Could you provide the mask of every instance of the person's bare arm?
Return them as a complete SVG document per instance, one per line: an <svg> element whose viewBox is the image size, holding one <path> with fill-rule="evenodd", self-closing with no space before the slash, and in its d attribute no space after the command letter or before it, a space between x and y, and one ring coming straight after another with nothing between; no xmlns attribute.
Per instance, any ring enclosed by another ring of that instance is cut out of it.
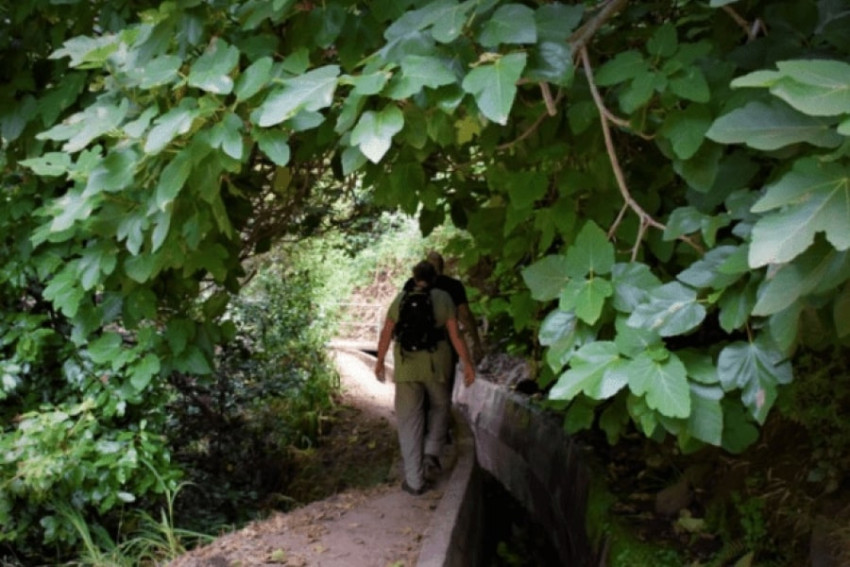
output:
<svg viewBox="0 0 850 567"><path fill-rule="evenodd" d="M473 359L476 364L480 363L484 354L478 331L477 325L467 303L457 306L458 317L463 327L464 331L470 335L472 339L472 355Z"/></svg>
<svg viewBox="0 0 850 567"><path fill-rule="evenodd" d="M377 353L377 359L375 369L376 378L381 382L385 382L385 357L391 341L395 322L388 318L387 318L381 331L378 344Z"/></svg>
<svg viewBox="0 0 850 567"><path fill-rule="evenodd" d="M446 327L451 342L460 359L463 364L464 379L464 383L468 388L475 380L475 368L472 362L466 345L460 335L458 327L457 319L451 318L446 321Z"/></svg>

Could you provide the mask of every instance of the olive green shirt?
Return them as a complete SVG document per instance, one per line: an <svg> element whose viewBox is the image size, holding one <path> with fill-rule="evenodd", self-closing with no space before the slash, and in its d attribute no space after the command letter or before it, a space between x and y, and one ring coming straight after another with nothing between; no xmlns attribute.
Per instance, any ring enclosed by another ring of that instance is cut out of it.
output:
<svg viewBox="0 0 850 567"><path fill-rule="evenodd" d="M430 381L447 382L453 370L452 365L452 352L448 337L448 331L446 337L438 343L437 349L433 352L422 351L418 352L402 352L399 343L394 340L394 382ZM444 291L436 289L430 289L431 297L435 313L436 328L445 328L446 321L457 318L456 308L449 295ZM388 317L394 323L398 321L401 300L403 293L399 293L389 308Z"/></svg>

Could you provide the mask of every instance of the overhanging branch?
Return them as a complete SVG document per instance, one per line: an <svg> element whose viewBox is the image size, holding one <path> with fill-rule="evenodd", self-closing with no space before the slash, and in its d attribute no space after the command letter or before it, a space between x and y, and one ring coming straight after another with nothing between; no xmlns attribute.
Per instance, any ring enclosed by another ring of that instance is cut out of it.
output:
<svg viewBox="0 0 850 567"><path fill-rule="evenodd" d="M646 228L653 227L663 231L667 227L655 219L643 209L641 205L633 198L627 184L612 138L609 121L609 115L594 80L592 68L586 48L583 47L579 54L585 71L592 96L598 110L606 148L619 191L627 207L637 214L640 220L640 228L632 252L632 259L636 258L638 249ZM683 235L678 238L687 243L699 252L704 253L703 248L687 236ZM623 215L617 217L616 223L609 231L609 235L613 234Z"/></svg>

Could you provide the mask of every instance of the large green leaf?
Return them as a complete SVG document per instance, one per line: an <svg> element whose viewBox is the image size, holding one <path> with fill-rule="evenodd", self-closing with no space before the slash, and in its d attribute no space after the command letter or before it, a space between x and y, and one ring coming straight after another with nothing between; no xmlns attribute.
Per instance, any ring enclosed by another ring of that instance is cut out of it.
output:
<svg viewBox="0 0 850 567"><path fill-rule="evenodd" d="M710 193L715 186L720 175L721 160L723 156L723 146L712 142L702 144L696 154L686 161L676 160L672 163L674 170L686 181L690 188L700 193ZM724 184L728 182L724 177Z"/></svg>
<svg viewBox="0 0 850 567"><path fill-rule="evenodd" d="M614 263L614 246L608 240L606 233L593 221L588 221L577 235L575 242L569 248L567 252L567 274L574 278L580 278L590 274L601 275L610 273Z"/></svg>
<svg viewBox="0 0 850 567"><path fill-rule="evenodd" d="M645 397L629 393L627 400L627 408L630 416L640 431L647 437L654 438L661 431L659 420L660 416L658 412L650 408L646 402Z"/></svg>
<svg viewBox="0 0 850 567"><path fill-rule="evenodd" d="M96 68L100 66L114 53L120 48L120 37L114 34L105 34L100 37L90 37L80 36L69 39L63 43L61 47L50 54L50 59L59 59L63 57L70 57L70 67L87 68Z"/></svg>
<svg viewBox="0 0 850 567"><path fill-rule="evenodd" d="M830 123L822 119L804 115L779 100L770 103L752 102L717 118L705 135L709 138L721 144L732 144L743 143L758 150L775 150L793 144L804 142L821 147L837 147L843 140L833 129Z"/></svg>
<svg viewBox="0 0 850 567"><path fill-rule="evenodd" d="M177 196L189 177L192 170L192 160L191 153L187 150L182 150L163 170L162 174L159 179L155 194L155 201L156 205L160 210L164 210Z"/></svg>
<svg viewBox="0 0 850 567"><path fill-rule="evenodd" d="M678 47L678 40L675 26L671 22L666 22L656 28L654 32L647 42L646 47L649 54L661 58L669 58L675 53Z"/></svg>
<svg viewBox="0 0 850 567"><path fill-rule="evenodd" d="M43 292L45 299L51 301L66 317L75 317L85 293L79 283L76 271L73 267L69 266L57 274L50 279Z"/></svg>
<svg viewBox="0 0 850 567"><path fill-rule="evenodd" d="M627 318L624 316L618 316L615 321L616 335L614 341L622 355L632 358L649 349L658 347L662 345L662 339L656 332L641 328L632 327L627 324Z"/></svg>
<svg viewBox="0 0 850 567"><path fill-rule="evenodd" d="M667 116L659 134L669 139L674 152L679 159L686 160L694 156L705 139L706 133L711 125L711 115L706 107L699 105L690 105L684 110L671 111Z"/></svg>
<svg viewBox="0 0 850 567"><path fill-rule="evenodd" d="M571 359L571 368L561 375L550 391L549 398L555 400L572 400L578 393L583 393L592 399L601 400L611 398L627 384L627 379L625 375L612 372L626 362L620 357L617 347L611 342L599 341L582 346Z"/></svg>
<svg viewBox="0 0 850 567"><path fill-rule="evenodd" d="M192 375L205 375L211 373L213 368L202 350L194 345L190 345L178 356L174 360L174 365L177 370Z"/></svg>
<svg viewBox="0 0 850 567"><path fill-rule="evenodd" d="M461 4L456 0L439 0L425 4L423 8L408 12L395 20L384 32L384 37L389 42L413 35L440 21L438 36L444 39L459 35L460 29L454 27L459 18L464 18L471 6L472 2L465 2Z"/></svg>
<svg viewBox="0 0 850 567"><path fill-rule="evenodd" d="M144 232L147 228L149 222L147 216L138 211L137 212L123 216L116 230L116 237L119 242L126 239L126 248L134 256L138 254L144 240Z"/></svg>
<svg viewBox="0 0 850 567"><path fill-rule="evenodd" d="M663 337L684 334L700 325L706 316L706 309L697 301L697 295L695 291L677 282L671 282L649 292L645 302L637 306L628 319L628 325L656 331Z"/></svg>
<svg viewBox="0 0 850 567"><path fill-rule="evenodd" d="M705 103L709 102L711 98L711 94L709 86L704 74L698 67L692 66L685 69L684 73L678 73L669 79L669 90L683 99L699 103Z"/></svg>
<svg viewBox="0 0 850 567"><path fill-rule="evenodd" d="M540 42L564 43L581 22L585 7L580 4L576 5L568 5L561 3L555 2L542 5L535 11L535 17L538 37Z"/></svg>
<svg viewBox="0 0 850 567"><path fill-rule="evenodd" d="M20 161L19 164L25 167L32 169L35 174L41 176L59 176L67 173L72 165L71 156L64 152L47 152L41 156L25 160Z"/></svg>
<svg viewBox="0 0 850 567"><path fill-rule="evenodd" d="M649 68L641 53L637 51L624 51L619 53L612 59L608 61L599 68L595 75L596 83L600 86L611 86L623 83L647 72Z"/></svg>
<svg viewBox="0 0 850 567"><path fill-rule="evenodd" d="M463 90L473 95L481 112L489 119L501 125L506 124L517 90L516 84L525 68L527 56L523 53L514 53L497 58L492 64L484 64L473 69L464 79L462 83Z"/></svg>
<svg viewBox="0 0 850 567"><path fill-rule="evenodd" d="M75 222L87 219L91 214L95 206L95 201L85 194L73 189L55 201L60 213L53 219L50 225L50 231L55 233L64 231L72 226Z"/></svg>
<svg viewBox="0 0 850 567"><path fill-rule="evenodd" d="M149 107L133 120L126 122L123 126L123 132L131 138L141 138L147 130L151 122L158 114L158 109L154 107Z"/></svg>
<svg viewBox="0 0 850 567"><path fill-rule="evenodd" d="M130 378L130 383L137 392L142 392L149 384L151 380L160 370L160 359L156 355L149 353L129 368Z"/></svg>
<svg viewBox="0 0 850 567"><path fill-rule="evenodd" d="M765 316L780 312L807 295L835 288L845 281L850 275L850 264L847 251L837 252L824 242L819 242L790 263L780 265L777 269L770 272L758 290L758 299L753 309L753 315Z"/></svg>
<svg viewBox="0 0 850 567"><path fill-rule="evenodd" d="M435 88L457 82L457 77L444 60L437 57L429 56L410 55L401 60L402 73L398 80L394 82L388 91L387 96L397 99L405 99L421 91L423 87Z"/></svg>
<svg viewBox="0 0 850 567"><path fill-rule="evenodd" d="M576 317L574 313L555 309L548 314L542 322L538 335L538 339L541 345L546 346L550 346L566 338L574 337L576 328Z"/></svg>
<svg viewBox="0 0 850 567"><path fill-rule="evenodd" d="M117 359L122 349L123 341L119 333L112 331L106 331L101 336L89 343L87 351L93 362L97 364L107 364Z"/></svg>
<svg viewBox="0 0 850 567"><path fill-rule="evenodd" d="M162 150L175 138L179 135L187 133L191 127L194 120L199 114L196 100L190 97L181 100L180 104L155 120L154 126L149 133L144 146L144 151L149 154L157 154Z"/></svg>
<svg viewBox="0 0 850 567"><path fill-rule="evenodd" d="M445 8L439 11L434 19L431 30L431 34L434 39L441 43L450 43L454 41L461 35L468 20L468 13L477 3L473 0L468 0L458 4L454 2L447 4Z"/></svg>
<svg viewBox="0 0 850 567"><path fill-rule="evenodd" d="M828 241L838 250L843 251L850 247L850 226L847 221L850 216L850 169L835 163L822 164L810 158L796 162L793 170L767 188L766 195L753 206L753 212L763 212L782 207L779 211L765 215L753 227L749 258L750 265L755 268L770 264L788 262L804 251L812 244L817 233L823 231Z"/></svg>
<svg viewBox="0 0 850 567"><path fill-rule="evenodd" d="M722 329L728 333L743 329L749 320L750 316L754 314L754 307L756 304L756 283L751 281L748 284L741 286L740 285L725 289L718 302L720 310L718 320Z"/></svg>
<svg viewBox="0 0 850 567"><path fill-rule="evenodd" d="M790 364L763 336L751 343L737 342L726 346L720 353L718 360L718 374L724 390L729 391L736 389L742 390L742 400L758 423L763 424L777 396L777 385L790 383L792 379L792 369Z"/></svg>
<svg viewBox="0 0 850 567"><path fill-rule="evenodd" d="M371 111L364 112L351 134L350 144L358 147L367 158L374 163L379 163L391 146L393 136L402 130L404 123L404 116L400 109L391 103L379 112Z"/></svg>
<svg viewBox="0 0 850 567"><path fill-rule="evenodd" d="M770 89L771 92L805 114L816 116L832 116L850 113L850 64L843 61L820 59L800 60L781 61L777 63L781 78L773 83Z"/></svg>
<svg viewBox="0 0 850 567"><path fill-rule="evenodd" d="M532 208L535 202L542 198L548 189L549 185L549 181L546 176L539 172L529 171L522 171L514 175L505 175L506 182L511 204L513 208L525 211ZM523 217L527 217L527 213L523 213Z"/></svg>
<svg viewBox="0 0 850 567"><path fill-rule="evenodd" d="M362 97L378 94L383 90L391 76L389 72L381 70L382 71L372 72L355 76L344 76L340 78L340 83L349 82L353 87L351 94L346 100L344 104L348 104L350 99L362 100Z"/></svg>
<svg viewBox="0 0 850 567"><path fill-rule="evenodd" d="M625 89L620 94L619 100L621 109L627 113L632 113L649 102L656 93L665 90L667 79L661 74L651 70L637 75Z"/></svg>
<svg viewBox="0 0 850 567"><path fill-rule="evenodd" d="M95 287L100 282L101 274L110 275L115 268L117 261L113 244L105 241L99 241L86 247L79 260L77 267L80 282L84 290L88 291Z"/></svg>
<svg viewBox="0 0 850 567"><path fill-rule="evenodd" d="M610 281L597 277L586 279L574 279L569 282L560 295L559 308L565 311L573 311L581 320L590 325L595 324L600 316L606 299L613 294L613 288Z"/></svg>
<svg viewBox="0 0 850 567"><path fill-rule="evenodd" d="M724 428L724 417L721 402L724 392L718 387L714 387L692 384L690 388L691 394L691 413L688 419L688 433L701 441L717 446L721 446Z"/></svg>
<svg viewBox="0 0 850 567"><path fill-rule="evenodd" d="M564 429L566 433L571 435L587 429L591 428L595 419L595 402L583 396L579 396L570 403L564 418Z"/></svg>
<svg viewBox="0 0 850 567"><path fill-rule="evenodd" d="M100 162L89 175L86 186L85 194L89 195L98 193L102 191L117 192L131 185L134 179L135 169L140 156L134 147L127 147L114 150L108 154L104 160Z"/></svg>
<svg viewBox="0 0 850 567"><path fill-rule="evenodd" d="M179 78L179 71L183 62L183 58L173 55L163 55L154 58L145 64L128 69L127 73L133 84L137 85L143 89L151 89L160 86L172 83Z"/></svg>
<svg viewBox="0 0 850 567"><path fill-rule="evenodd" d="M710 385L714 385L719 383L719 378L710 353L692 348L676 351L676 354L685 366L687 372L687 376L692 380L701 384Z"/></svg>
<svg viewBox="0 0 850 567"><path fill-rule="evenodd" d="M743 452L748 447L758 440L759 436L759 431L754 425L752 420L741 405L731 402L728 397L723 399L722 404L724 422L722 447L727 451L734 454L738 454Z"/></svg>
<svg viewBox="0 0 850 567"><path fill-rule="evenodd" d="M271 79L272 73L273 60L269 57L262 57L251 64L238 78L235 84L234 93L237 99L241 101L250 98L259 92Z"/></svg>
<svg viewBox="0 0 850 567"><path fill-rule="evenodd" d="M252 115L252 121L261 127L273 126L291 118L301 110L314 112L325 108L331 105L338 81L340 70L338 65L327 65L308 72L302 75L282 81L283 86L272 91Z"/></svg>
<svg viewBox="0 0 850 567"><path fill-rule="evenodd" d="M49 130L38 135L37 139L62 140L68 140L63 146L62 150L69 153L75 153L87 147L93 140L118 128L128 113L130 104L129 100L123 98L116 104L105 97L83 111L72 116L65 123L55 126Z"/></svg>
<svg viewBox="0 0 850 567"><path fill-rule="evenodd" d="M710 288L718 290L728 287L743 276L739 273L726 273L720 269L733 254L737 254L738 248L733 246L719 246L708 251L701 259L694 262L686 269L677 275L678 280L694 288Z"/></svg>
<svg viewBox="0 0 850 567"><path fill-rule="evenodd" d="M251 135L257 142L261 150L277 165L282 167L288 165L290 158L290 149L288 143L288 136L283 130L270 130L251 129Z"/></svg>
<svg viewBox="0 0 850 567"><path fill-rule="evenodd" d="M242 120L234 113L230 112L225 114L224 118L219 125L222 131L221 148L227 155L238 161L242 159L244 152L244 145L242 135L243 125Z"/></svg>
<svg viewBox="0 0 850 567"><path fill-rule="evenodd" d="M630 263L616 263L612 269L612 282L614 286L613 305L616 310L626 313L630 313L640 304L645 302L649 292L661 286L661 281L652 272L646 264L634 262Z"/></svg>
<svg viewBox="0 0 850 567"><path fill-rule="evenodd" d="M501 44L532 44L537 42L537 32L534 11L529 7L519 4L507 4L499 7L485 25L479 37L480 44L485 47L495 47Z"/></svg>
<svg viewBox="0 0 850 567"><path fill-rule="evenodd" d="M138 283L143 284L150 280L158 271L158 263L159 259L157 255L153 254L147 254L143 253L138 255L127 258L124 263L124 270L128 277Z"/></svg>
<svg viewBox="0 0 850 567"><path fill-rule="evenodd" d="M574 313L566 312L556 309L549 313L541 324L538 337L541 344L547 347L546 360L553 372L559 373L572 356L574 349L582 344L577 318Z"/></svg>
<svg viewBox="0 0 850 567"><path fill-rule="evenodd" d="M568 44L555 42L544 42L537 44L537 49L533 51L525 74L530 80L546 82L561 86L567 86L571 84L575 73L571 48Z"/></svg>
<svg viewBox="0 0 850 567"><path fill-rule="evenodd" d="M539 301L546 301L558 298L562 290L570 280L567 274L567 260L565 256L559 255L550 255L541 259L522 270L522 276L531 293L533 298Z"/></svg>
<svg viewBox="0 0 850 567"><path fill-rule="evenodd" d="M208 46L205 52L191 66L187 80L187 84L215 94L226 95L231 93L233 89L233 80L230 76L231 71L235 68L238 63L240 52L235 46L231 46L224 40L216 37Z"/></svg>
<svg viewBox="0 0 850 567"><path fill-rule="evenodd" d="M676 418L688 418L691 413L691 401L685 366L675 354L670 353L668 357L662 360L656 360L656 357L644 352L617 370L627 379L630 390L638 396L645 396L648 407L657 411L663 415Z"/></svg>

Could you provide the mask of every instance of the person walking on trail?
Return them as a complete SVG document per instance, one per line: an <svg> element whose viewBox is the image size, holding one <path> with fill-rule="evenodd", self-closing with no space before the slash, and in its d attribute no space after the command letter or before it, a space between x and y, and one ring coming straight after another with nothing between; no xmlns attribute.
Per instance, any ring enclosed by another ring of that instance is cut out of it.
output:
<svg viewBox="0 0 850 567"><path fill-rule="evenodd" d="M477 325L470 309L465 286L460 280L449 276L444 273L445 262L443 256L434 250L427 254L426 260L435 267L437 274L434 287L447 292L456 306L458 318L462 331L471 338L472 346L472 357L476 365L480 363L483 358L483 349L479 334ZM414 282L411 277L404 285L405 291L413 288ZM453 351L453 363L457 363L459 359L457 353ZM452 374L452 382L455 374Z"/></svg>
<svg viewBox="0 0 850 567"><path fill-rule="evenodd" d="M433 265L424 260L413 268L414 289L398 293L389 309L379 339L375 375L382 383L385 379L385 357L394 338L395 384L394 406L397 419L398 435L404 470L403 491L419 496L431 487L425 476L426 462L439 464L438 457L445 442L450 412L450 395L446 385L454 370L449 340L463 363L464 382L467 387L475 381L475 370L466 346L459 333L456 309L448 293L433 287L437 274ZM417 344L409 338L410 321L415 305L430 305L431 318L427 336Z"/></svg>

